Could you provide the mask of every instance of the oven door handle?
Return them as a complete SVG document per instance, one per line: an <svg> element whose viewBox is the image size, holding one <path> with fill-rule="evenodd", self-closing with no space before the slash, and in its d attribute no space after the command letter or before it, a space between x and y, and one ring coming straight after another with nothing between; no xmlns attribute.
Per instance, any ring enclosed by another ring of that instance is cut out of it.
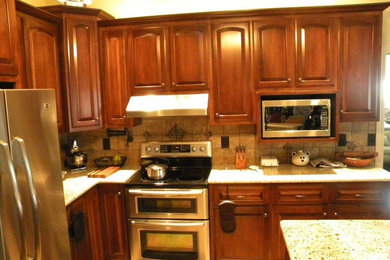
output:
<svg viewBox="0 0 390 260"><path fill-rule="evenodd" d="M139 225L156 226L162 226L166 227L170 226L181 227L188 227L203 226L206 224L203 222L175 222L171 221L167 222L163 221L162 222L154 221L133 220L131 220L131 224Z"/></svg>
<svg viewBox="0 0 390 260"><path fill-rule="evenodd" d="M129 194L140 195L156 195L160 196L169 195L181 196L196 195L200 195L205 191L203 190L170 190L172 189L166 190L162 190L144 189L129 189L128 192Z"/></svg>

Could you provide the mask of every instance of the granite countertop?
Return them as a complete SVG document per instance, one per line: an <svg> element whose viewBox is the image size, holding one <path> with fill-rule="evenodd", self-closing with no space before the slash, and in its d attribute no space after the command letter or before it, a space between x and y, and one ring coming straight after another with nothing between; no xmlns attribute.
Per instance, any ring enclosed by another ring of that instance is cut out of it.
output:
<svg viewBox="0 0 390 260"><path fill-rule="evenodd" d="M106 178L88 178L87 176L88 172L90 172L94 169L88 169L88 170L75 173L68 173L63 181L63 185L65 202L66 207L68 205L79 197L91 188L97 184L102 183L126 183L133 175L138 169L135 167L132 169L126 169L120 170L111 175Z"/></svg>
<svg viewBox="0 0 390 260"><path fill-rule="evenodd" d="M390 220L282 220L280 223L285 241L289 252L290 259L308 260L309 259L335 259L340 260L372 259L379 260L390 259Z"/></svg>
<svg viewBox="0 0 390 260"><path fill-rule="evenodd" d="M258 171L247 169L243 170L229 169L213 169L210 174L208 182L212 184L225 183L292 183L315 182L349 182L354 181L358 182L367 181L390 181L390 173L382 168L369 167L363 168L314 168L311 166L300 167L286 164L275 167L259 167Z"/></svg>

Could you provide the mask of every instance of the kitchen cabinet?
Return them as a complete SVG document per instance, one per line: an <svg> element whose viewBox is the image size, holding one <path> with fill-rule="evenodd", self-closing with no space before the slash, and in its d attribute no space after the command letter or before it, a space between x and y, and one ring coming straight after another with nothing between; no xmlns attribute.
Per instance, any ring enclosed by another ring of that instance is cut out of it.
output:
<svg viewBox="0 0 390 260"><path fill-rule="evenodd" d="M125 30L114 28L105 28L100 31L101 36L102 50L102 83L103 103L105 123L105 128L116 127L121 127L128 126L129 121L126 117L126 107L130 97L130 89L127 83L128 81L128 76L126 70L126 53L127 31Z"/></svg>
<svg viewBox="0 0 390 260"><path fill-rule="evenodd" d="M269 194L268 189L260 185L212 185L210 189L211 213L210 221L211 223L211 249L212 255L211 259L268 259L268 232L270 217L269 219L268 200ZM234 217L236 222L236 227L234 231L230 233L226 233L221 229L219 203L224 200L228 200L233 201L236 205Z"/></svg>
<svg viewBox="0 0 390 260"><path fill-rule="evenodd" d="M17 42L17 35L16 31L17 25L16 21L15 0L0 0L0 37L1 41L0 56L0 81L3 81L3 77L5 78L9 76L13 77L17 76L18 72L17 67L17 59L15 46Z"/></svg>
<svg viewBox="0 0 390 260"><path fill-rule="evenodd" d="M332 91L336 90L337 29L337 22L336 18L328 15L306 15L295 18L287 17L270 18L255 20L253 23L253 38L254 45L253 56L254 64L253 68L254 82L255 87L265 92L269 91L273 92L282 89L292 89L305 88L320 91L328 90Z"/></svg>
<svg viewBox="0 0 390 260"><path fill-rule="evenodd" d="M247 184L213 184L209 186L210 201L211 247L212 259L289 259L280 225L280 220L307 219L390 219L390 184L385 182L369 182L363 183L341 182L339 183L309 183ZM218 205L222 200L230 200L236 203L235 215L236 223L236 230L231 233L223 233L220 223L220 211Z"/></svg>
<svg viewBox="0 0 390 260"><path fill-rule="evenodd" d="M199 21L200 22L180 22L165 24L136 26L130 29L128 44L129 56L129 63L128 68L130 80L131 92L135 95L154 93L161 93L175 91L198 91L207 90L210 75L209 66L209 28L208 23Z"/></svg>
<svg viewBox="0 0 390 260"><path fill-rule="evenodd" d="M251 64L250 51L250 23L247 21L240 22L236 21L228 22L228 20L221 21L212 21L212 43L213 65L213 81L212 98L213 102L210 117L213 124L253 124L252 109L253 99L250 82L250 70Z"/></svg>
<svg viewBox="0 0 390 260"><path fill-rule="evenodd" d="M43 9L59 16L62 20L62 46L64 82L65 86L64 97L64 102L66 117L65 130L72 132L101 129L103 125L103 121L101 107L101 97L99 65L97 20L111 19L111 16L98 9L84 8L79 8L67 6L48 6Z"/></svg>
<svg viewBox="0 0 390 260"><path fill-rule="evenodd" d="M47 13L43 13L39 10L21 2L16 2L19 39L18 46L20 57L19 67L21 84L23 88L40 89L55 89L57 112L57 122L59 130L63 130L63 124L64 120L62 108L62 85L60 63L60 20L53 15L51 16Z"/></svg>
<svg viewBox="0 0 390 260"><path fill-rule="evenodd" d="M341 17L340 33L341 41L341 68L342 74L340 78L341 92L341 116L340 120L345 122L350 121L375 121L379 120L379 92L381 69L381 44L382 22L382 14L366 14L345 15Z"/></svg>
<svg viewBox="0 0 390 260"><path fill-rule="evenodd" d="M100 199L103 233L105 236L105 259L120 260L129 260L129 250L128 248L125 209L124 185L120 184L101 184L99 187L99 195Z"/></svg>
<svg viewBox="0 0 390 260"><path fill-rule="evenodd" d="M95 187L66 207L66 212L67 210L72 256L72 260L86 260L84 259L99 260L104 259L104 249L102 231L98 189Z"/></svg>

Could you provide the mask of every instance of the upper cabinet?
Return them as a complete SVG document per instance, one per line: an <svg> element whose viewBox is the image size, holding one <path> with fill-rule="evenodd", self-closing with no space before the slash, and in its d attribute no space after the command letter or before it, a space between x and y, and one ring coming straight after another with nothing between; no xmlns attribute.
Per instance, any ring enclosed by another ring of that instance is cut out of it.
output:
<svg viewBox="0 0 390 260"><path fill-rule="evenodd" d="M264 91L274 91L278 89L293 88L304 88L311 89L320 87L320 90L336 90L336 72L337 46L337 22L336 18L321 15L311 16L303 16L294 17L285 17L271 18L255 20L253 24L254 49L253 56L254 63L253 70L255 88L264 89Z"/></svg>
<svg viewBox="0 0 390 260"><path fill-rule="evenodd" d="M348 15L341 17L341 27L340 31L341 41L341 64L342 74L340 78L341 82L341 121L374 121L379 119L379 91L381 67L381 40L382 24L381 15L370 15L360 14L358 15Z"/></svg>
<svg viewBox="0 0 390 260"><path fill-rule="evenodd" d="M15 47L16 43L16 23L15 0L0 0L0 37L1 41L0 56L0 76L16 76L18 73L17 67Z"/></svg>
<svg viewBox="0 0 390 260"><path fill-rule="evenodd" d="M213 102L212 111L210 116L213 123L226 124L252 124L252 95L250 81L250 36L249 32L250 22L217 22L212 25L212 42L213 64L213 91L212 89Z"/></svg>
<svg viewBox="0 0 390 260"><path fill-rule="evenodd" d="M127 83L128 82L126 70L126 45L127 31L125 30L114 28L106 28L101 30L101 37L102 53L101 57L102 63L102 70L103 104L105 119L105 127L120 127L127 126L128 120L126 117L126 107L130 97L130 89Z"/></svg>
<svg viewBox="0 0 390 260"><path fill-rule="evenodd" d="M63 38L62 42L63 50L63 67L65 87L64 101L67 113L65 129L71 132L100 129L103 125L103 121L101 107L101 96L100 83L97 21L102 19L113 18L99 9L70 7L66 6L49 6L44 9L57 15L62 18L62 24Z"/></svg>
<svg viewBox="0 0 390 260"><path fill-rule="evenodd" d="M62 87L60 63L60 36L59 32L60 26L60 19L19 2L16 2L19 39L18 45L20 56L19 68L21 84L23 88L38 89L55 89L57 109L57 120L59 129L62 130L64 120L62 108Z"/></svg>
<svg viewBox="0 0 390 260"><path fill-rule="evenodd" d="M207 23L197 22L177 22L168 24L140 26L134 27L129 30L128 39L128 68L130 83L132 94L136 95L141 94L158 93L176 91L188 91L195 90L200 91L208 89L210 56L209 53L209 27Z"/></svg>

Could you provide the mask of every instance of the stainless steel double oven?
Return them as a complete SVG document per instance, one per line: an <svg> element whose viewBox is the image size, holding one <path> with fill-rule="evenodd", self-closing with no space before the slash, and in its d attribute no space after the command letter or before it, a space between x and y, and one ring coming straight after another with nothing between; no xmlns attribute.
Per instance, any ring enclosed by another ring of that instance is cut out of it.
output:
<svg viewBox="0 0 390 260"><path fill-rule="evenodd" d="M211 142L191 142L183 143L175 142L165 143L150 142L141 144L141 170L127 183L127 211L130 247L132 260L155 259L210 260L209 233L209 222L208 199L207 180L211 167ZM161 180L149 180L144 168L152 163L164 163L168 165L166 178Z"/></svg>

